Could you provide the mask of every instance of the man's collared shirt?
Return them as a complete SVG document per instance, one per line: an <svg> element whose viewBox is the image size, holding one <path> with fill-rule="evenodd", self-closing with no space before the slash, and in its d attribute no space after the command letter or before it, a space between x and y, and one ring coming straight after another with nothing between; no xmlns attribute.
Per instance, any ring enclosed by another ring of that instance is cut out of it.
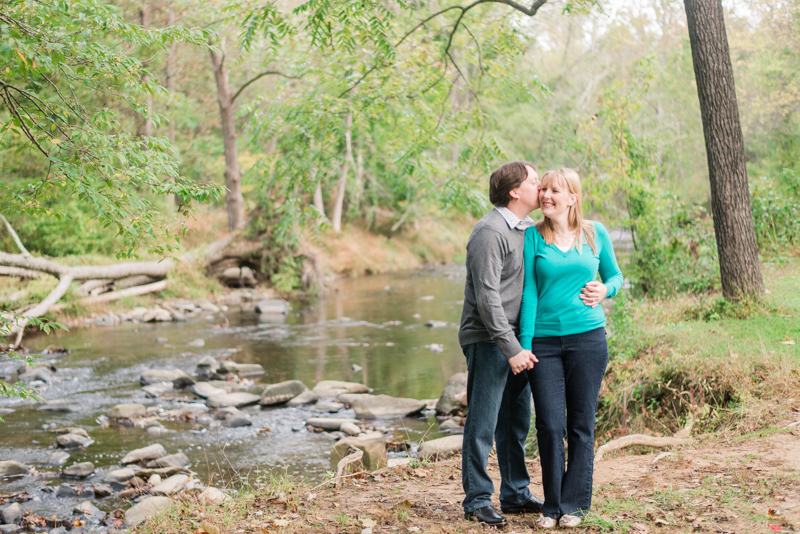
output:
<svg viewBox="0 0 800 534"><path fill-rule="evenodd" d="M521 220L510 210L506 207L495 207L494 209L500 213L510 228L513 229L517 228L523 230L533 225L534 221L528 216Z"/></svg>

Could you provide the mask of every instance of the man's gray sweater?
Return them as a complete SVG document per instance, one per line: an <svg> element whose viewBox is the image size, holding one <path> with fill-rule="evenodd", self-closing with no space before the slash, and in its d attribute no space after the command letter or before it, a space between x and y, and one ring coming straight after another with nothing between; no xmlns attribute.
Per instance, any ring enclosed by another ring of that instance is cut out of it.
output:
<svg viewBox="0 0 800 534"><path fill-rule="evenodd" d="M511 229L500 213L493 209L477 223L468 241L466 262L467 272L463 309L459 331L459 342L462 346L492 339L508 360L523 350L517 338L519 331L519 321L524 273L523 262L524 229Z"/></svg>

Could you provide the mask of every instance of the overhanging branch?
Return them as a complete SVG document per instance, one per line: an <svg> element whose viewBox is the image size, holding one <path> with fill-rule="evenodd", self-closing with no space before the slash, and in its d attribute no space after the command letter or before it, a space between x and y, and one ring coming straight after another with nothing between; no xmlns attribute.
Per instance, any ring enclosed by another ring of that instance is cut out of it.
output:
<svg viewBox="0 0 800 534"><path fill-rule="evenodd" d="M250 85L261 78L268 75L278 75L286 78L293 79L298 79L302 78L303 74L296 76L290 75L283 73L279 71L266 71L257 75L248 81L244 83L234 95L231 99L231 102L234 102L239 95Z"/></svg>

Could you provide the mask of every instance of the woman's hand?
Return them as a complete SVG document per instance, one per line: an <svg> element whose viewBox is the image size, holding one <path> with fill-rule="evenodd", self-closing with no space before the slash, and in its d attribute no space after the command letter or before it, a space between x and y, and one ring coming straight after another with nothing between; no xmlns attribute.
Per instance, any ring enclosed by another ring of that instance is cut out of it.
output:
<svg viewBox="0 0 800 534"><path fill-rule="evenodd" d="M587 283L581 291L580 297L584 304L593 308L597 306L606 296L608 292L607 287L602 283L595 281Z"/></svg>

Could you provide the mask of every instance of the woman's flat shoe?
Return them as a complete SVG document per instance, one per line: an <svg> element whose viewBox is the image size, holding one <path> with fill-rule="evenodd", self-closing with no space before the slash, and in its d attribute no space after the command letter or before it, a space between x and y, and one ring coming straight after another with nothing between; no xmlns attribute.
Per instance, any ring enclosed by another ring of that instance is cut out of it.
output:
<svg viewBox="0 0 800 534"><path fill-rule="evenodd" d="M579 526L581 522L581 517L573 515L562 515L558 522L559 526L563 528L573 528Z"/></svg>
<svg viewBox="0 0 800 534"><path fill-rule="evenodd" d="M544 529L550 529L556 527L557 521L553 518L542 515L540 515L535 522L538 527Z"/></svg>

